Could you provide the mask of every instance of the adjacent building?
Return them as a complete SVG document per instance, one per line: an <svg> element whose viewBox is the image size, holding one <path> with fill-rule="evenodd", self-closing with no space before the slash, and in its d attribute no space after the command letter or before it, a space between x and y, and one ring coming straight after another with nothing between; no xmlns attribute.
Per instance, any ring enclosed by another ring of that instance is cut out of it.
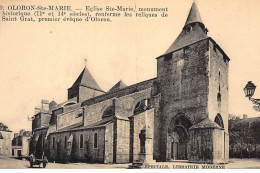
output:
<svg viewBox="0 0 260 173"><path fill-rule="evenodd" d="M24 157L29 156L29 148L30 140L32 136L32 132L30 131L25 131L23 128L19 133L15 133L12 142L12 156L19 157Z"/></svg>
<svg viewBox="0 0 260 173"><path fill-rule="evenodd" d="M11 137L12 135L12 131L7 128L9 127L0 122L0 156L11 156L11 151L12 141Z"/></svg>
<svg viewBox="0 0 260 173"><path fill-rule="evenodd" d="M32 123L33 136L31 144L31 151L39 157L44 153L49 160L63 162L81 161L88 162L113 163L144 162L178 160L184 160L197 163L227 163L229 158L228 111L228 82L229 58L218 44L212 38L207 35L208 30L202 21L199 12L194 2L180 34L167 51L157 58L157 77L152 79L128 86L121 80L106 92L102 90L86 66L74 83L68 90L68 100L58 104L43 100L41 108L37 108Z"/></svg>

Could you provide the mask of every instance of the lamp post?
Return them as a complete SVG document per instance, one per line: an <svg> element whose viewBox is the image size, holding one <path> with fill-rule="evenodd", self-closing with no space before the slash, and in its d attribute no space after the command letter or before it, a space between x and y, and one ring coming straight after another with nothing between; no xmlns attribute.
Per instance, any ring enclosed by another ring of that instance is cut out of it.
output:
<svg viewBox="0 0 260 173"><path fill-rule="evenodd" d="M255 99L251 97L254 95L254 94L256 87L252 81L249 81L246 85L244 89L243 88L246 97L248 97L250 101L253 101L251 102L259 107L260 107L260 99Z"/></svg>

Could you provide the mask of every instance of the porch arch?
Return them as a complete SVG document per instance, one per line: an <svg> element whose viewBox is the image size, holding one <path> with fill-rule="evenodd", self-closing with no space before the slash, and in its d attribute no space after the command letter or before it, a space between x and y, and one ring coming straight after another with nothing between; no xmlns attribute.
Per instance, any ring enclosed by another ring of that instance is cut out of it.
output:
<svg viewBox="0 0 260 173"><path fill-rule="evenodd" d="M188 131L192 124L188 117L184 114L178 114L172 118L168 126L168 133L167 144L168 160L187 160L187 150L189 137L188 136Z"/></svg>

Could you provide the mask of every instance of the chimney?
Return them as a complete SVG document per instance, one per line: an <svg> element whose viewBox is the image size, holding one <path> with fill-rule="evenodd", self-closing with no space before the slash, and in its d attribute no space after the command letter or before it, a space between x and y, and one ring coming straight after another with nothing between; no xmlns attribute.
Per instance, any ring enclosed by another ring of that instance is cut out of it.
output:
<svg viewBox="0 0 260 173"><path fill-rule="evenodd" d="M41 112L42 108L41 110L41 107L37 106L35 108L35 114L39 114L37 113Z"/></svg>
<svg viewBox="0 0 260 173"><path fill-rule="evenodd" d="M247 114L243 114L243 119L246 120L248 116Z"/></svg>
<svg viewBox="0 0 260 173"><path fill-rule="evenodd" d="M21 129L19 135L19 136L23 136L23 134L25 130L26 129Z"/></svg>
<svg viewBox="0 0 260 173"><path fill-rule="evenodd" d="M42 99L42 103L41 101L42 105L42 110L47 111L49 111L49 101L47 100Z"/></svg>

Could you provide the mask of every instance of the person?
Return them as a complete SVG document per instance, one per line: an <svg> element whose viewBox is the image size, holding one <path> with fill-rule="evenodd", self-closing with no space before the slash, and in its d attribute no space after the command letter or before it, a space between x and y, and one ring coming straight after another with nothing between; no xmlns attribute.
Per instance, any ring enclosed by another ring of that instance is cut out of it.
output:
<svg viewBox="0 0 260 173"><path fill-rule="evenodd" d="M30 157L30 161L34 162L35 160L35 156L32 152L29 157Z"/></svg>

